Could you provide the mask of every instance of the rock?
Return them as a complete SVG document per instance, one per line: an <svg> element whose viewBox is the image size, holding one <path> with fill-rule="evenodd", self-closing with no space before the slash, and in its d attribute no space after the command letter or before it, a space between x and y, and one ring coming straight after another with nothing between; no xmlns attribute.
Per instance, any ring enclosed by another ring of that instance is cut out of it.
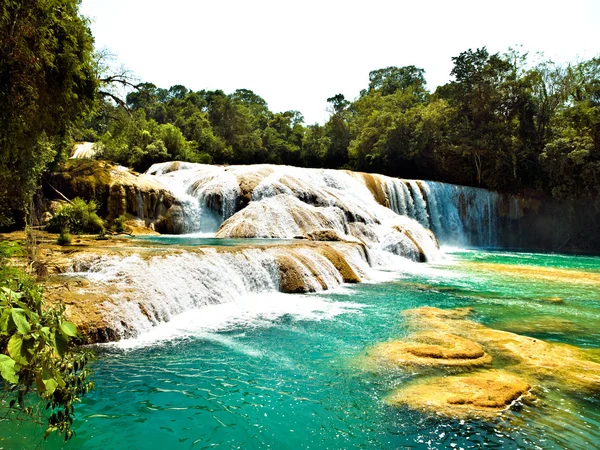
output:
<svg viewBox="0 0 600 450"><path fill-rule="evenodd" d="M501 370L489 370L472 373L474 374L443 377L429 378L412 383L397 390L385 400L393 406L406 405L412 408L445 415L454 418L476 416L492 416L502 411L506 410L522 397L530 394L531 386L526 379L512 373Z"/></svg>
<svg viewBox="0 0 600 450"><path fill-rule="evenodd" d="M332 247L328 246L316 246L316 251L328 259L340 274L345 283L358 283L362 280L348 262L343 254Z"/></svg>
<svg viewBox="0 0 600 450"><path fill-rule="evenodd" d="M538 381L542 385L578 391L600 392L600 364L594 361L590 352L570 345L550 342L505 331L493 329L468 319L471 309L461 308L450 310L426 307L405 311L404 315L408 321L408 325L411 330L443 332L452 333L480 344L493 356L497 355L513 363L510 367L510 371Z"/></svg>
<svg viewBox="0 0 600 450"><path fill-rule="evenodd" d="M53 218L53 215L48 211L47 211L43 213L42 218L42 224L45 225Z"/></svg>
<svg viewBox="0 0 600 450"><path fill-rule="evenodd" d="M308 240L316 241L344 241L345 239L338 234L336 230L330 229L316 229L318 230L313 230L307 233Z"/></svg>
<svg viewBox="0 0 600 450"><path fill-rule="evenodd" d="M390 367L429 366L454 366L469 367L486 365L492 362L491 356L484 351L483 347L475 342L456 335L444 332L428 331L409 336L402 340L394 340L376 345L368 354L369 359L375 363Z"/></svg>
<svg viewBox="0 0 600 450"><path fill-rule="evenodd" d="M307 246L303 245L295 245L278 249L275 255L280 272L281 279L280 290L285 293L304 293L327 289L327 284L324 279L325 274L323 265L314 258L319 255L325 258L331 263L343 282L352 283L361 282L360 278L346 260L343 254L335 249L326 245Z"/></svg>
<svg viewBox="0 0 600 450"><path fill-rule="evenodd" d="M94 199L98 205L99 215L106 218L109 222L124 214L129 214L143 220L146 226L153 224L175 203L175 199L168 189L153 177L142 174L138 174L127 169L105 161L98 161L78 159L72 159L58 167L56 171L45 175L42 185L43 189L43 195L50 201L64 201L57 191L70 199L80 197L88 201Z"/></svg>
<svg viewBox="0 0 600 450"><path fill-rule="evenodd" d="M341 211L333 208L324 208L308 205L294 197L281 194L274 197L266 198L260 201L253 201L248 206L225 221L218 230L216 236L223 238L279 238L283 239L305 234L308 230L323 229L343 229L344 220Z"/></svg>
<svg viewBox="0 0 600 450"><path fill-rule="evenodd" d="M361 172L355 172L347 171L347 172L361 181L369 190L373 195L376 201L383 206L388 207L390 206L388 196L384 187L382 183L382 178L380 175Z"/></svg>
<svg viewBox="0 0 600 450"><path fill-rule="evenodd" d="M290 255L281 254L277 256L277 263L279 267L281 279L280 286L280 291L286 293L301 293L314 292L315 288L308 283L307 268L304 264L300 264L298 260ZM310 270L310 276L316 276L320 283L322 289L325 287L322 281L318 278L318 274Z"/></svg>
<svg viewBox="0 0 600 450"><path fill-rule="evenodd" d="M183 208L179 205L173 204L164 215L163 215L153 224L156 231L162 234L181 234L185 232L186 222Z"/></svg>

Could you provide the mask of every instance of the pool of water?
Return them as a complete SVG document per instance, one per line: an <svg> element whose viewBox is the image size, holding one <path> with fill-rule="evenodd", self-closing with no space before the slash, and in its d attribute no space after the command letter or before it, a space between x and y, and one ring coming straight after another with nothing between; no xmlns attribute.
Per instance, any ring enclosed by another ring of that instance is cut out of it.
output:
<svg viewBox="0 0 600 450"><path fill-rule="evenodd" d="M252 245L284 245L301 243L302 239L276 239L244 238L235 239L227 238L218 238L214 237L214 233L200 233L196 234L172 235L142 235L129 238L136 243L146 243L154 245L177 246L197 247L198 246L229 246Z"/></svg>
<svg viewBox="0 0 600 450"><path fill-rule="evenodd" d="M589 348L600 347L600 258L453 249L442 264L406 266L388 282L347 285L334 292L308 295L272 295L241 300L236 304L213 305L186 314L141 338L98 348L98 358L94 365L96 388L77 408L76 435L66 446L55 438L43 443L39 448L96 449L170 448L193 449L213 448L274 449L406 448L587 449L600 447L600 394L540 390L537 400L490 420L461 420L389 405L383 400L392 390L420 376L412 371L368 372L357 363L364 351L377 343L407 334L401 310L423 306L450 308L466 305L475 309L475 319L488 326L548 340ZM32 448L31 437L39 429L14 425L0 436L0 448Z"/></svg>

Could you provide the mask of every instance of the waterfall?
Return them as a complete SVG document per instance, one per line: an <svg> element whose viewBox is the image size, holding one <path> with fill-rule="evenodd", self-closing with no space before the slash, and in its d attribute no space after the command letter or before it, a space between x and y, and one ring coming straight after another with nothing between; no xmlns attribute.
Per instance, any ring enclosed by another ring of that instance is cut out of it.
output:
<svg viewBox="0 0 600 450"><path fill-rule="evenodd" d="M184 229L186 233L204 233L215 234L222 222L231 216L236 212L240 190L236 178L222 167L217 166L178 162L154 164L147 172L148 175L153 175L171 191L182 204L184 208L186 220Z"/></svg>
<svg viewBox="0 0 600 450"><path fill-rule="evenodd" d="M106 298L99 306L110 329L110 334L124 338L138 335L183 313L216 304L235 303L249 296L257 296L257 300L263 296L281 292L284 288L282 274L289 271L300 276L296 280L306 293L336 288L345 281L343 274L330 259L323 254L323 246L306 247L296 246L205 248L161 254L149 252L135 253L128 256L85 254L74 259L72 268L66 276L86 280L86 293L101 294ZM333 251L338 255L348 255L347 265L363 279L367 279L371 271L364 255L355 244L343 244L345 247L327 247L328 251Z"/></svg>
<svg viewBox="0 0 600 450"><path fill-rule="evenodd" d="M397 237L390 241L389 230L397 226L398 216L409 217L425 228L432 230L441 243L451 245L493 247L497 245L498 219L498 194L482 189L428 181L395 179L390 177L337 170L299 168L287 166L260 165L248 166L217 166L177 162L157 164L151 167L148 172L169 188L183 205L186 222L185 231L209 233L222 237L253 238L293 238L320 229L331 229L348 240L358 240L369 245L379 244L385 239L387 248L400 250ZM402 227L410 227L412 236L419 235L416 224L403 222Z"/></svg>
<svg viewBox="0 0 600 450"><path fill-rule="evenodd" d="M390 208L400 215L404 214L419 221L422 225L432 230L435 234L440 243L449 245L495 247L498 243L497 239L499 218L498 213L498 202L499 198L498 193L479 188L461 186L438 182L426 181L418 181L395 179L386 177L385 186L389 200Z"/></svg>

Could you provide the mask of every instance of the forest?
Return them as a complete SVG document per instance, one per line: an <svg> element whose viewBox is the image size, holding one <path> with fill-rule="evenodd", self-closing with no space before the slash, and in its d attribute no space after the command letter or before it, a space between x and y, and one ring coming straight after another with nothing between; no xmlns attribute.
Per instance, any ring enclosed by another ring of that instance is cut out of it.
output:
<svg viewBox="0 0 600 450"><path fill-rule="evenodd" d="M149 81L140 82L107 62L107 52L95 50L87 21L77 15L77 2L70 2L75 14L59 8L52 13L21 15L12 28L1 24L0 35L0 227L20 226L39 184L41 174L69 156L74 141L90 141L98 143L99 157L142 171L158 161L177 160L216 164L248 164L263 163L356 170L405 178L435 180L519 194L551 196L558 200L585 199L600 212L600 58L558 65L540 55L529 55L510 48L505 54L489 52L486 48L468 49L452 58L451 82L429 91L424 70L413 65L377 69L369 72L369 83L353 101L333 92L328 100L330 116L325 124L306 124L300 111L272 112L263 97L246 88L233 92L193 90L181 85L158 87ZM5 6L5 22L24 5ZM48 9L49 5L33 2L37 8Z"/></svg>
<svg viewBox="0 0 600 450"><path fill-rule="evenodd" d="M543 193L559 199L582 198L598 199L600 183L600 58L560 67L546 59L532 65L527 55L512 50L505 54L490 54L486 48L467 50L453 58L452 81L431 92L427 89L424 70L414 66L389 67L369 72L369 85L352 102L339 93L327 99L331 114L326 124L305 125L299 111L273 112L259 95L245 88L228 94L222 91L194 91L180 85L164 89L147 82L136 85L123 102L116 103L109 97L101 99L93 115L76 139L100 142L101 157L143 171L154 163L173 159L214 164L243 164L266 163L309 167L340 168L384 174L397 177L435 180L514 193Z"/></svg>

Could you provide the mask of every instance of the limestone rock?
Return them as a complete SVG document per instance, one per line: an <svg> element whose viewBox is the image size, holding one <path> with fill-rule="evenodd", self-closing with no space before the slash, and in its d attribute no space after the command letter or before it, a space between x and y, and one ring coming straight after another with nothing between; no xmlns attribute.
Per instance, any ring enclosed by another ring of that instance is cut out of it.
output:
<svg viewBox="0 0 600 450"><path fill-rule="evenodd" d="M444 332L428 331L412 335L402 340L394 340L376 345L369 353L369 358L378 363L382 363L387 366L397 367L418 366L428 367L433 366L454 366L469 367L485 365L491 363L492 359L490 355L485 352L482 346L471 340L452 334Z"/></svg>
<svg viewBox="0 0 600 450"><path fill-rule="evenodd" d="M335 230L331 229L318 229L307 232L307 236L309 240L316 241L344 241L345 239L338 234Z"/></svg>
<svg viewBox="0 0 600 450"><path fill-rule="evenodd" d="M97 203L99 208L99 214L110 221L126 213L144 221L147 227L154 223L176 203L175 199L168 189L153 177L135 173L127 169L105 161L98 161L74 159L63 164L54 172L45 175L42 185L44 196L51 201L63 200L57 191L70 199L80 197L86 200L94 199Z"/></svg>
<svg viewBox="0 0 600 450"><path fill-rule="evenodd" d="M451 333L476 342L485 348L492 356L497 355L513 362L510 371L538 380L542 384L569 390L600 392L600 364L594 361L590 353L585 350L570 345L550 342L505 331L490 328L468 319L472 310L463 308L447 310L427 307L404 311L410 329L422 331L429 330Z"/></svg>
<svg viewBox="0 0 600 450"><path fill-rule="evenodd" d="M388 403L394 405L406 405L412 408L441 414L452 417L489 416L507 409L516 401L530 393L531 386L525 379L507 371L499 370L487 370L464 375L430 378L412 383L395 391L392 395L387 398Z"/></svg>

